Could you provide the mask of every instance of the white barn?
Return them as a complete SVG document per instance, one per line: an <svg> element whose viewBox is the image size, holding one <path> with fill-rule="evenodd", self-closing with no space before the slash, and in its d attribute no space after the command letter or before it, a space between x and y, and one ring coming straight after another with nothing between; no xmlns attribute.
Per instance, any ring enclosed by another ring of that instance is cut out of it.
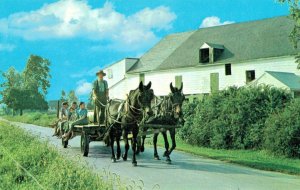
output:
<svg viewBox="0 0 300 190"><path fill-rule="evenodd" d="M267 71L274 71L292 73L300 76L300 72L297 68L294 57L297 53L288 37L293 27L293 21L284 16L256 21L226 25L200 29L193 31L174 34L169 35L164 38L140 58L127 58L104 69L108 74L108 80L110 91L110 97L124 99L129 90L137 88L139 81L143 81L147 83L151 80L155 95L162 96L166 95L170 92L169 85L171 81L178 88L183 81L184 85L183 92L188 96L211 93L211 92L225 89L230 86L243 86L258 79ZM276 86L277 82L273 84L272 80L265 80L264 83Z"/></svg>

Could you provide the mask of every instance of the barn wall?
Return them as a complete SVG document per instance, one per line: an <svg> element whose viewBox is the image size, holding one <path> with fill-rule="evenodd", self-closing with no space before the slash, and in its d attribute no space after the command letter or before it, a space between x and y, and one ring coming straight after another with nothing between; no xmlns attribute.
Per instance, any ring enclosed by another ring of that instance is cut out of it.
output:
<svg viewBox="0 0 300 190"><path fill-rule="evenodd" d="M182 76L182 80L184 84L183 92L188 95L195 94L210 93L210 73L219 73L219 83L220 91L230 86L244 86L246 83L246 70L255 70L256 78L259 78L266 71L270 71L291 72L300 75L300 71L297 69L297 65L294 61L294 57L287 57L281 58L268 59L252 61L241 63L235 63L231 65L232 75L226 76L225 73L225 65L211 65L203 67L185 68L175 69L163 71L151 72L145 72L145 83L152 82L152 87L154 90L155 95L166 95L170 92L169 85L171 81L175 87L175 76ZM130 90L138 87L139 79L139 74L127 74L124 83L117 84L113 89L117 89L112 93L116 97L120 97L124 98L126 93Z"/></svg>
<svg viewBox="0 0 300 190"><path fill-rule="evenodd" d="M122 60L110 66L105 68L104 70L107 75L105 79L106 80L107 80L109 88L119 82L123 79L124 79L126 73L125 68L125 59ZM110 74L111 71L112 76L109 76Z"/></svg>
<svg viewBox="0 0 300 190"><path fill-rule="evenodd" d="M256 79L258 78L266 71L270 71L291 72L300 75L300 71L297 69L297 65L294 61L293 57L286 58L268 59L249 62L241 63L236 63L231 65L232 74L228 76L225 75L225 65L212 65L204 67L192 68L184 68L180 69L157 72L145 73L145 83L152 81L153 88L156 95L166 95L170 92L169 87L171 81L175 86L175 76L181 75L184 85L183 92L186 94L191 94L210 93L210 73L219 73L219 83L220 91L230 86L244 86L246 83L246 70L255 70Z"/></svg>

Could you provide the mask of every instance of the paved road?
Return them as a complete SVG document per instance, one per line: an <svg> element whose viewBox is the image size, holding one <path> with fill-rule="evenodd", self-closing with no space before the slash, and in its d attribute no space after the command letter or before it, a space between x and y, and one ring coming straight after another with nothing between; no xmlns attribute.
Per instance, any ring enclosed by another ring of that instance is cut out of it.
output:
<svg viewBox="0 0 300 190"><path fill-rule="evenodd" d="M110 158L110 149L106 147L100 142L91 143L89 156L81 161L85 162L96 171L108 170L121 176L121 179L126 181L137 180L143 180L145 189L152 189L157 183L161 189L184 190L191 190L195 189L200 190L257 190L300 190L300 177L271 172L262 171L220 161L198 157L181 152L175 151L172 155L173 161L171 165L166 164L164 160L153 160L153 152L151 147L147 148L146 152L138 157L138 167L132 167L130 159L126 162L122 161L115 163L111 163ZM13 123L33 134L39 135L41 139L48 140L60 150L62 150L60 141L55 137L51 137L52 129L37 126L28 124ZM61 152L65 154L77 156L80 152L80 148L79 144L80 140L77 136L70 143L70 147ZM159 148L159 153L162 154L163 150Z"/></svg>

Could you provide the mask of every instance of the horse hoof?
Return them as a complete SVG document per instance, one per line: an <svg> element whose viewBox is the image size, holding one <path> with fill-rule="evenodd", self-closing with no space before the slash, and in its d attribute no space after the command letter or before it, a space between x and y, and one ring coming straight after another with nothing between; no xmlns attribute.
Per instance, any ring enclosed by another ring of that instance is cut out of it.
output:
<svg viewBox="0 0 300 190"><path fill-rule="evenodd" d="M116 158L113 158L111 159L113 164L114 163L116 162Z"/></svg>
<svg viewBox="0 0 300 190"><path fill-rule="evenodd" d="M127 161L127 157L122 156L123 161Z"/></svg>
<svg viewBox="0 0 300 190"><path fill-rule="evenodd" d="M117 156L117 160L120 160L121 157L119 156Z"/></svg>
<svg viewBox="0 0 300 190"><path fill-rule="evenodd" d="M171 159L169 158L167 159L166 160L167 164L171 164Z"/></svg>
<svg viewBox="0 0 300 190"><path fill-rule="evenodd" d="M154 156L155 161L156 160L160 160L159 156Z"/></svg>
<svg viewBox="0 0 300 190"><path fill-rule="evenodd" d="M132 164L135 168L137 166L137 162L132 162Z"/></svg>

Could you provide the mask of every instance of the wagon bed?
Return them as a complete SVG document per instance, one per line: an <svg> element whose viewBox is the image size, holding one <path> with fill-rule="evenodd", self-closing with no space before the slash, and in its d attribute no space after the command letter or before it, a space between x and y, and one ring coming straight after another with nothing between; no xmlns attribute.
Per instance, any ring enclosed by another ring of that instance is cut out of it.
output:
<svg viewBox="0 0 300 190"><path fill-rule="evenodd" d="M89 150L89 146L90 142L97 141L103 141L108 128L105 127L105 125L87 124L89 125L75 125L73 129L73 136L80 136L81 138L80 144L81 146L81 152L85 157L88 156ZM151 124L140 124L141 130L138 136L145 136L167 131L169 129L175 128L179 128L180 126L175 125L171 125ZM68 145L68 141L64 141L62 138L62 144L65 149ZM128 139L132 138L132 134L128 134ZM143 130L146 129L148 130Z"/></svg>

